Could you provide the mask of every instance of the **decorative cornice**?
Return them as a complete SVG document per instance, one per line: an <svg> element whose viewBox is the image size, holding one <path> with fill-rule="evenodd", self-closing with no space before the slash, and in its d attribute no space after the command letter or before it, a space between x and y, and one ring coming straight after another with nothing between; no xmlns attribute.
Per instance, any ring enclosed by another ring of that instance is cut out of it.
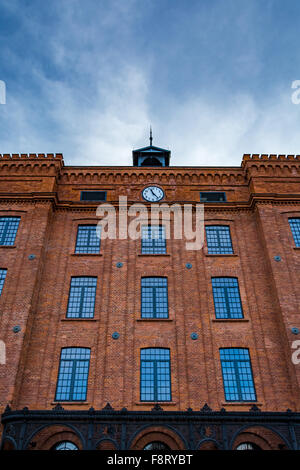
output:
<svg viewBox="0 0 300 470"><path fill-rule="evenodd" d="M54 176L58 177L64 165L62 154L11 154L0 154L0 170L1 176L10 176L8 177L16 176L19 178L23 176L25 181L27 176Z"/></svg>
<svg viewBox="0 0 300 470"><path fill-rule="evenodd" d="M242 167L246 161L263 161L280 162L285 161L293 162L297 161L300 162L300 155L271 154L243 154Z"/></svg>
<svg viewBox="0 0 300 470"><path fill-rule="evenodd" d="M84 169L64 169L61 173L59 182L62 184L106 184L142 185L154 183L173 186L184 185L193 185L208 184L223 185L246 184L245 175L243 169L233 169L229 171L216 168L208 170L204 170L200 168L164 168L159 171L157 169L150 171L146 169L132 168L115 168L111 167L107 169L102 168L94 169L87 167Z"/></svg>
<svg viewBox="0 0 300 470"><path fill-rule="evenodd" d="M224 203L213 203L205 204L205 212L220 212L224 213L228 212L233 213L240 211L252 211L258 204L279 205L300 205L300 195L276 195L252 194L248 201L240 201ZM57 195L56 193L43 195L38 193L33 195L26 194L22 195L0 196L0 206L16 204L20 205L31 204L53 204L53 210L57 211L78 212L95 212L99 204L97 203L91 204L85 203L81 203L77 201L69 202L58 202ZM182 206L185 204L191 205L194 210L199 202L187 200L173 201L166 201L171 206L175 204ZM119 206L119 200L106 201L117 209ZM140 201L128 199L128 207ZM146 205L150 210L151 205L146 203Z"/></svg>
<svg viewBox="0 0 300 470"><path fill-rule="evenodd" d="M125 185L137 186L156 183L173 187L183 185L205 185L222 187L239 185L247 185L253 176L295 178L300 178L300 155L288 155L244 154L241 167L154 167L150 169L146 167L94 166L79 167L75 166L64 166L63 154L0 154L0 168L1 174L10 176L47 176L55 174L58 178L58 184L107 185Z"/></svg>
<svg viewBox="0 0 300 470"><path fill-rule="evenodd" d="M253 177L269 177L300 178L300 155L281 155L269 154L271 155L263 154L246 154L243 156L242 167L246 173L246 177L249 181Z"/></svg>
<svg viewBox="0 0 300 470"><path fill-rule="evenodd" d="M55 154L35 154L31 153L29 154L0 154L0 159L7 160L36 160L54 159L63 161L63 154L59 153Z"/></svg>
<svg viewBox="0 0 300 470"><path fill-rule="evenodd" d="M59 405L50 410L30 410L26 407L22 410L18 410L14 411L7 407L1 417L2 424L24 421L31 422L36 421L40 422L67 421L86 421L92 419L96 421L114 420L114 422L135 421L154 421L168 422L172 420L180 422L206 421L215 422L236 422L240 421L255 422L275 422L300 424L300 413L289 410L283 411L262 411L256 407L249 408L249 411L227 411L223 408L219 411L212 410L208 405L204 406L198 411L190 409L183 411L167 411L162 409L159 405L148 411L130 411L125 408L118 410L114 410L111 406L107 406L100 410L96 410L92 407L88 410L67 410Z"/></svg>

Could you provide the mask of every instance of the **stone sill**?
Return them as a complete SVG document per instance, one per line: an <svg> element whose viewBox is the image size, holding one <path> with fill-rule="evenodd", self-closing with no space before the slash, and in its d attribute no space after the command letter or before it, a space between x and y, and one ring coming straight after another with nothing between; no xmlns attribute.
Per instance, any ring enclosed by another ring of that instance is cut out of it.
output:
<svg viewBox="0 0 300 470"><path fill-rule="evenodd" d="M96 257L99 256L103 256L103 254L101 253L70 253L71 256L92 256Z"/></svg>
<svg viewBox="0 0 300 470"><path fill-rule="evenodd" d="M253 407L251 406L256 405L258 407L262 407L263 405L264 404L260 403L254 401L252 402L228 402L222 403L222 406L238 406Z"/></svg>
<svg viewBox="0 0 300 470"><path fill-rule="evenodd" d="M147 321L146 322L148 321L153 322L160 321L164 321L169 322L174 320L170 318L139 318L135 320L141 322Z"/></svg>
<svg viewBox="0 0 300 470"><path fill-rule="evenodd" d="M56 402L51 402L51 405L58 405L58 404L62 406L67 405L85 405L89 405L89 403L85 401L54 401Z"/></svg>
<svg viewBox="0 0 300 470"><path fill-rule="evenodd" d="M140 406L153 406L159 404L161 407L166 406L173 406L177 405L177 402L155 402L149 401L151 402L144 401L146 402L139 402L135 403L135 405Z"/></svg>
<svg viewBox="0 0 300 470"><path fill-rule="evenodd" d="M62 318L61 321L98 321L98 319L96 318Z"/></svg>
<svg viewBox="0 0 300 470"><path fill-rule="evenodd" d="M152 257L150 256L157 257L169 257L172 255L168 254L138 254L138 257Z"/></svg>
<svg viewBox="0 0 300 470"><path fill-rule="evenodd" d="M238 255L236 254L205 254L206 257L238 257Z"/></svg>
<svg viewBox="0 0 300 470"><path fill-rule="evenodd" d="M0 248L11 249L17 248L16 247L16 245L0 245Z"/></svg>
<svg viewBox="0 0 300 470"><path fill-rule="evenodd" d="M238 319L231 318L217 319L213 318L215 319L211 319L212 322L249 322L249 319L242 318Z"/></svg>
<svg viewBox="0 0 300 470"><path fill-rule="evenodd" d="M300 251L300 247L294 247L293 249L297 251Z"/></svg>

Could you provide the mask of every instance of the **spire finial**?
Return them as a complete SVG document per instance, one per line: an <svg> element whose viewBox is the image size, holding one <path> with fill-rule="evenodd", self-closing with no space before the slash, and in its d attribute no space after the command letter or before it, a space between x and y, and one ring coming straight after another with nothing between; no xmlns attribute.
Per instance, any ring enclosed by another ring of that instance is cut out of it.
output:
<svg viewBox="0 0 300 470"><path fill-rule="evenodd" d="M152 139L153 141L152 134L152 128L150 125L150 146L152 146Z"/></svg>

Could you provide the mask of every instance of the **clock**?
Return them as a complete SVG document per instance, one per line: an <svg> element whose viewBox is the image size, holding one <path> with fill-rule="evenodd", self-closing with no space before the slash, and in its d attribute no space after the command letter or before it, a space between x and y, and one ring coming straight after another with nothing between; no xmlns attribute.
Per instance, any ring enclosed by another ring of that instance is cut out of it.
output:
<svg viewBox="0 0 300 470"><path fill-rule="evenodd" d="M160 188L156 186L149 186L142 190L142 195L145 200L151 202L157 202L164 198L164 191Z"/></svg>

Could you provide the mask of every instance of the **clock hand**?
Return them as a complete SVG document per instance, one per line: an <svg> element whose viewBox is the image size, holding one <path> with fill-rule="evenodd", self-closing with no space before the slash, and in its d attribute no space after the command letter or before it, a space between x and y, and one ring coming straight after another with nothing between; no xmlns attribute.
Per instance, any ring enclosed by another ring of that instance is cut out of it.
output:
<svg viewBox="0 0 300 470"><path fill-rule="evenodd" d="M154 193L152 189L150 189L150 190L155 197L157 197L157 194Z"/></svg>

